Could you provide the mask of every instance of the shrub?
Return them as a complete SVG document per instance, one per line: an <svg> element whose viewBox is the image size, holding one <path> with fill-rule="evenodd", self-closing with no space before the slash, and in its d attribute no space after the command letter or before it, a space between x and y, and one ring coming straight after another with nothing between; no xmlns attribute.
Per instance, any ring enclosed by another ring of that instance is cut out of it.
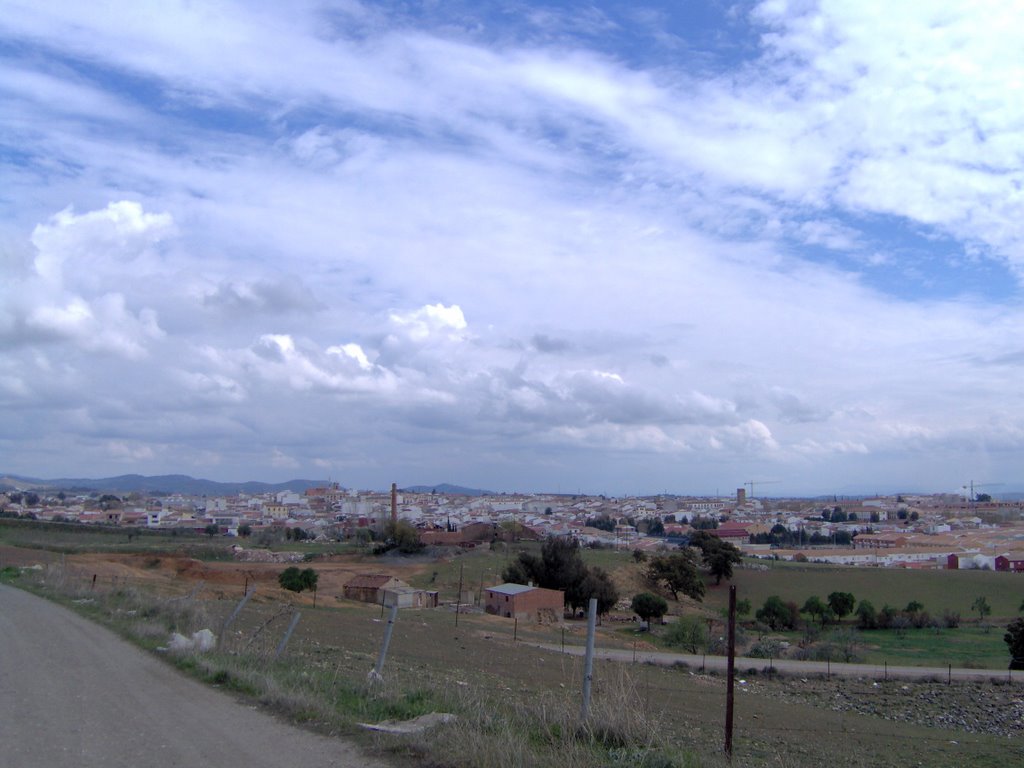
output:
<svg viewBox="0 0 1024 768"><path fill-rule="evenodd" d="M707 630L702 621L696 617L686 616L670 624L664 636L665 643L671 646L683 648L692 653L696 653L707 643Z"/></svg>
<svg viewBox="0 0 1024 768"><path fill-rule="evenodd" d="M296 592L301 592L307 589L315 590L318 582L318 575L314 569L310 568L301 570L293 565L281 573L278 578L280 586L285 589Z"/></svg>

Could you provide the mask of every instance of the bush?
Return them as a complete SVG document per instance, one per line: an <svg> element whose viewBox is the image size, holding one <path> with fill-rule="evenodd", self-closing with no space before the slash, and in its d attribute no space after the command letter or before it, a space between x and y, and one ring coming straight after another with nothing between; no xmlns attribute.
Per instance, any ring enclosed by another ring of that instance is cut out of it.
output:
<svg viewBox="0 0 1024 768"><path fill-rule="evenodd" d="M670 624L664 636L664 640L668 645L685 649L690 653L696 653L707 644L707 631L703 621L696 617L688 616L679 618L679 620Z"/></svg>
<svg viewBox="0 0 1024 768"><path fill-rule="evenodd" d="M778 658L781 652L781 646L778 641L769 639L761 639L748 650L745 655L754 658Z"/></svg>
<svg viewBox="0 0 1024 768"><path fill-rule="evenodd" d="M318 582L318 575L314 569L310 568L302 570L294 566L285 569L279 576L278 580L281 587L285 589L299 593L307 589L315 590Z"/></svg>

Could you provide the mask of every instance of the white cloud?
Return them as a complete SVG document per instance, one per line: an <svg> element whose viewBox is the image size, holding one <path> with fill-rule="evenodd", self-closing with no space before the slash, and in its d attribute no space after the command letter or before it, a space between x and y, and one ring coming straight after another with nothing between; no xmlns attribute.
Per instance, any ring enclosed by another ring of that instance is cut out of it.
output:
<svg viewBox="0 0 1024 768"><path fill-rule="evenodd" d="M457 305L447 306L440 304L422 306L419 310L403 313L391 313L390 318L392 323L412 340L416 342L423 342L438 337L448 340L458 341L463 338L462 332L468 327L461 308Z"/></svg>

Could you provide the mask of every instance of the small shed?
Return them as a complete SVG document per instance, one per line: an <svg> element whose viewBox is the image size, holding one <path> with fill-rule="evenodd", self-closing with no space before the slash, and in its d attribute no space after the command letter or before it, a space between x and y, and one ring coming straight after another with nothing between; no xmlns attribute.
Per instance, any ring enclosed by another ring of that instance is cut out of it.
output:
<svg viewBox="0 0 1024 768"><path fill-rule="evenodd" d="M519 618L539 620L546 615L554 614L555 619L563 615L565 600L564 591L548 589L511 583L507 583L486 589L485 612L509 618Z"/></svg>
<svg viewBox="0 0 1024 768"><path fill-rule="evenodd" d="M343 586L343 594L345 598L369 603L382 604L386 591L404 588L412 588L408 584L394 576L383 574L362 574L354 577Z"/></svg>
<svg viewBox="0 0 1024 768"><path fill-rule="evenodd" d="M390 607L396 605L400 608L437 608L439 600L437 591L422 590L407 586L390 588L385 589L383 595L383 604Z"/></svg>

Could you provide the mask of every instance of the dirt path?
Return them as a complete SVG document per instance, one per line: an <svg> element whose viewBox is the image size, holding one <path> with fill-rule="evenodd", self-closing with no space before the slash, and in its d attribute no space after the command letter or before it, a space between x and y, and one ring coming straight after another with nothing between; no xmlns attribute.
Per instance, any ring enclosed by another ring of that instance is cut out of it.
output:
<svg viewBox="0 0 1024 768"><path fill-rule="evenodd" d="M895 666L775 659L770 662L776 672L797 675L829 675L883 680L884 679L987 680L998 679L1024 685L1024 672L986 669L937 667ZM724 673L727 669L727 658L723 656L697 655L637 650L609 649L595 649L595 658L624 662L652 663L668 666L682 662L692 668L713 670ZM736 657L735 664L736 673L741 676L749 669L765 670L769 665L769 660L762 658ZM575 655L585 655L584 646L567 645L562 648L556 644L534 643L535 647Z"/></svg>
<svg viewBox="0 0 1024 768"><path fill-rule="evenodd" d="M386 763L362 755L350 744L299 730L233 700L230 696L189 679L106 630L61 607L14 588L0 585L0 739L5 768L134 768L138 766L194 768L201 766L264 768L299 765L305 768L386 768Z"/></svg>

